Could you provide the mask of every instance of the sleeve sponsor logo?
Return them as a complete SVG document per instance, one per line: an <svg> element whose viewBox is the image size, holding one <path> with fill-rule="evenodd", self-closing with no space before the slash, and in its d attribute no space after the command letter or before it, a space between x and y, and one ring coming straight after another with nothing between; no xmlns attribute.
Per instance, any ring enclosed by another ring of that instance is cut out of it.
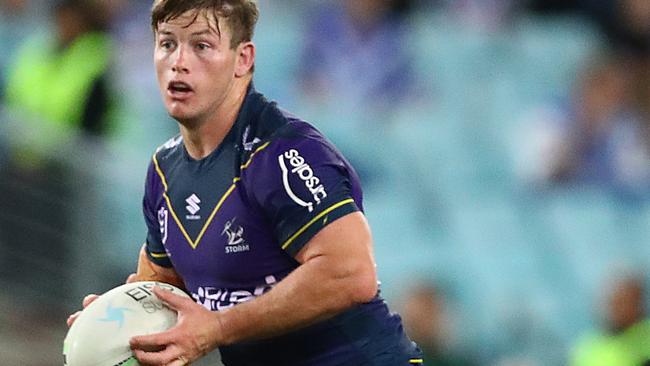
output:
<svg viewBox="0 0 650 366"><path fill-rule="evenodd" d="M294 202L303 207L307 208L309 212L313 212L314 204L319 205L321 201L327 197L327 193L319 177L315 175L313 170L297 150L291 149L278 156L279 165L282 171L282 175L283 185L288 195ZM300 198L293 190L288 179L290 175L296 175L303 183L311 195L311 198L306 201Z"/></svg>

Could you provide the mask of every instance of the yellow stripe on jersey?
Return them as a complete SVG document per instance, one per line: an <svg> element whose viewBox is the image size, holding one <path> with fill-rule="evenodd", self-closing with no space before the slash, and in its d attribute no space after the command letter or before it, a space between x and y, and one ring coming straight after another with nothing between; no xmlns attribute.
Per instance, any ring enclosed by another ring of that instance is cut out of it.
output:
<svg viewBox="0 0 650 366"><path fill-rule="evenodd" d="M167 254L163 252L164 253L159 253L149 252L150 255L154 258L160 259L163 258L167 258L168 256Z"/></svg>
<svg viewBox="0 0 650 366"><path fill-rule="evenodd" d="M171 201L166 193L163 194L172 215L183 235L192 248L196 249L205 232L209 226L214 217L224 202L236 187L234 182L221 198L215 207L213 211L206 221L196 239L197 240L192 240L181 222L175 212L172 206Z"/></svg>
<svg viewBox="0 0 650 366"><path fill-rule="evenodd" d="M167 258L168 256L166 252L154 252L148 251L149 255L150 255L154 258L159 258L157 259L163 258ZM147 242L143 243L144 247L148 247L149 243Z"/></svg>
<svg viewBox="0 0 650 366"><path fill-rule="evenodd" d="M235 179L233 183L230 187L222 197L217 204L215 208L207 220L205 224L197 237L196 241L192 244L193 248L197 248L196 247L200 241L212 220L226 199L232 192L236 187L236 183Z"/></svg>
<svg viewBox="0 0 650 366"><path fill-rule="evenodd" d="M327 214L336 209L346 204L352 203L355 201L351 198L344 200L333 205L328 208L315 217L302 227L293 235L286 241L282 244L282 249L285 249L297 238L313 224Z"/></svg>
<svg viewBox="0 0 650 366"><path fill-rule="evenodd" d="M259 152L267 147L270 143L270 141L269 141L257 148L251 155L246 163L240 166L241 171L242 170L248 168L248 167L251 163L254 156Z"/></svg>
<svg viewBox="0 0 650 366"><path fill-rule="evenodd" d="M164 188L163 196L168 206L174 220L177 224L183 235L192 248L196 249L211 222L224 202L236 187L236 183L240 181L241 177L236 177L233 179L233 183L220 199L211 214L208 218L195 240L192 240L175 212L170 199L168 195L167 196L168 187L165 176L160 167L155 154L152 156L155 168L163 184ZM240 167L242 170L247 168L251 163L254 156L259 152L267 147L271 142L267 142L256 149L247 162Z"/></svg>
<svg viewBox="0 0 650 366"><path fill-rule="evenodd" d="M423 364L423 359L410 359L409 362L411 364Z"/></svg>
<svg viewBox="0 0 650 366"><path fill-rule="evenodd" d="M182 224L179 219L174 210L168 195L167 196L168 187L165 176L161 169L156 156L155 152L152 158L155 166L156 171L160 178L163 184L164 188L163 196L174 219L181 231L185 238L192 247L195 248L194 242L189 236L187 232Z"/></svg>
<svg viewBox="0 0 650 366"><path fill-rule="evenodd" d="M174 210L169 197L165 191L163 194L173 218L174 219L185 238L193 249L195 249L196 245L194 241L192 240L179 219Z"/></svg>
<svg viewBox="0 0 650 366"><path fill-rule="evenodd" d="M156 170L163 184L165 192L167 192L168 188L166 180L164 175L160 167L156 157L156 154L153 155L153 160L155 167Z"/></svg>
<svg viewBox="0 0 650 366"><path fill-rule="evenodd" d="M167 179L165 179L165 175L159 165L155 153L153 156L153 161L156 168L156 171L165 188L165 192L163 192L163 196L176 223L187 241L193 249L196 249L213 219L223 204L224 202L236 187L236 184L242 179L239 177L234 177L232 184L219 200L219 201L201 229L201 230L195 240L192 239L183 225L172 205L171 200L167 194L168 187L167 184ZM253 153L245 164L241 166L241 169L247 169L253 159L253 156L264 149L271 143L268 142L261 146Z"/></svg>

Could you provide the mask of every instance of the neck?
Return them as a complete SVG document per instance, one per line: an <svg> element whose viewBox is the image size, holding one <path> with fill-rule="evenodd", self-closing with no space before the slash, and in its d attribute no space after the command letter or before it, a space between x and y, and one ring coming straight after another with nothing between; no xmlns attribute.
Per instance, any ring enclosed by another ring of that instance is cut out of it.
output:
<svg viewBox="0 0 650 366"><path fill-rule="evenodd" d="M183 137L184 144L189 155L194 159L198 160L206 157L219 146L236 121L239 111L244 101L250 81L250 77L236 80L232 88L228 93L226 97L219 105L217 109L202 121L195 123L179 123L180 132Z"/></svg>

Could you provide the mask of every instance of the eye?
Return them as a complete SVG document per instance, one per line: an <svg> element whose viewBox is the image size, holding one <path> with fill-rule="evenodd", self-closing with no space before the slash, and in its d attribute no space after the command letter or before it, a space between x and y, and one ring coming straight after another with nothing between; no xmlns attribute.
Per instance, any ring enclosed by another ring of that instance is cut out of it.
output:
<svg viewBox="0 0 650 366"><path fill-rule="evenodd" d="M199 50L201 50L202 51L210 48L210 45L208 43L202 42L198 42L195 47Z"/></svg>
<svg viewBox="0 0 650 366"><path fill-rule="evenodd" d="M170 40L161 40L159 44L159 47L166 50L172 49L174 46L174 42Z"/></svg>

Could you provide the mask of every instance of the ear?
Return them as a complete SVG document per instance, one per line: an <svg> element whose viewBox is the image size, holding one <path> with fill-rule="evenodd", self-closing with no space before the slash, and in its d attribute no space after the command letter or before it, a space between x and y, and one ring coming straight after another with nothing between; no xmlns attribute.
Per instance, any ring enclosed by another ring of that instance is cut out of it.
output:
<svg viewBox="0 0 650 366"><path fill-rule="evenodd" d="M235 77L241 77L246 75L252 71L254 65L256 49L254 43L250 42L244 42L238 45L237 50L237 58L235 68Z"/></svg>

